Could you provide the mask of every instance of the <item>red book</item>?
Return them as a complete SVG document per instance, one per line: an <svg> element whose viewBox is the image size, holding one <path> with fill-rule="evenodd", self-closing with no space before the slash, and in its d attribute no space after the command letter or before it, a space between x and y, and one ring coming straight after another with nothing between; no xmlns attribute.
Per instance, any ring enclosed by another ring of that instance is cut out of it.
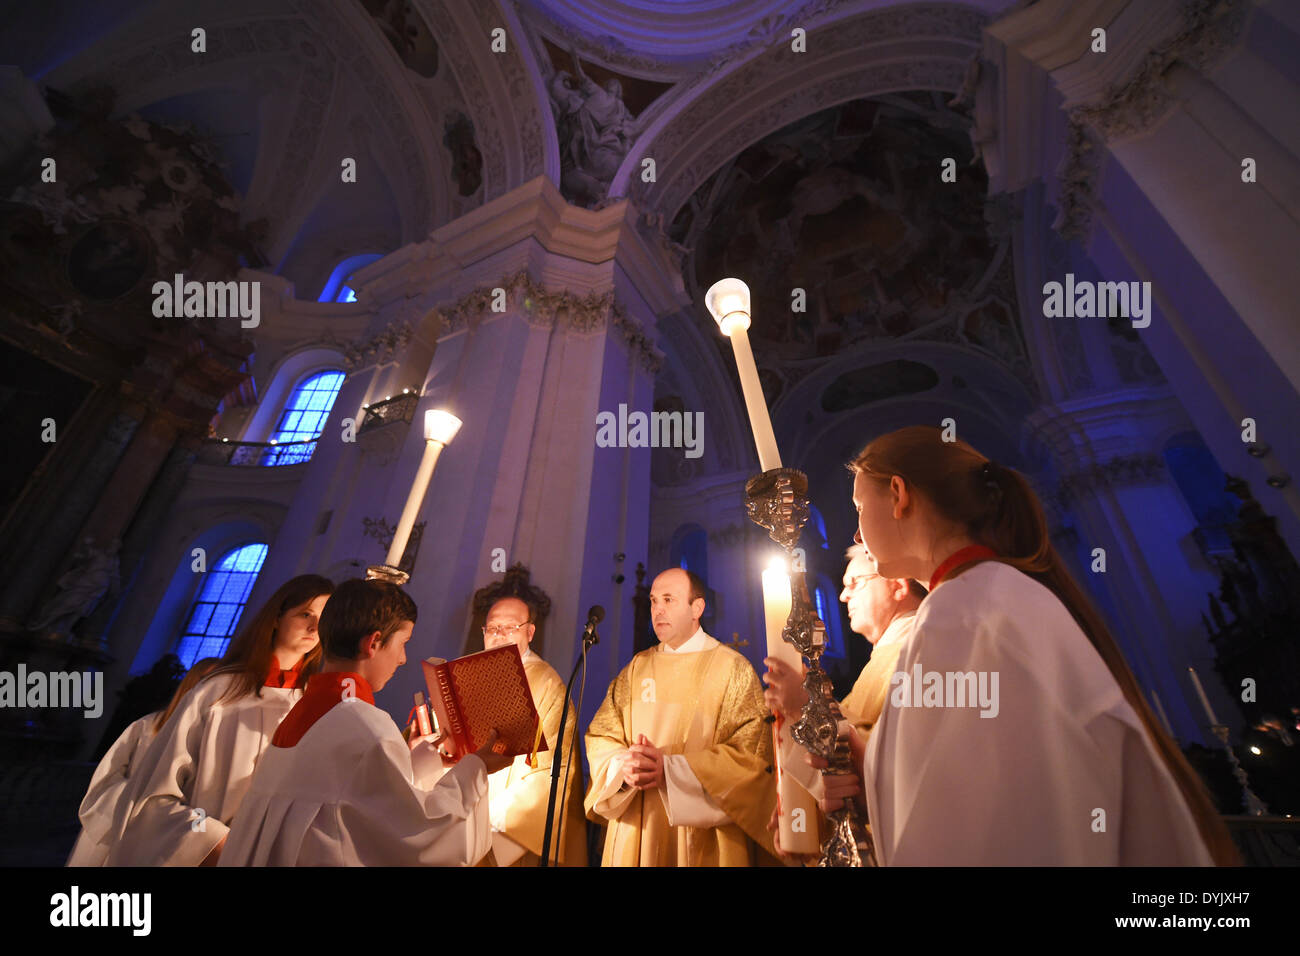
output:
<svg viewBox="0 0 1300 956"><path fill-rule="evenodd" d="M512 644L449 660L428 658L422 665L438 725L444 734L443 746L453 754L452 761L480 749L494 728L501 734L494 749L511 757L548 749L546 739L538 734L540 719L535 708L518 649Z"/></svg>

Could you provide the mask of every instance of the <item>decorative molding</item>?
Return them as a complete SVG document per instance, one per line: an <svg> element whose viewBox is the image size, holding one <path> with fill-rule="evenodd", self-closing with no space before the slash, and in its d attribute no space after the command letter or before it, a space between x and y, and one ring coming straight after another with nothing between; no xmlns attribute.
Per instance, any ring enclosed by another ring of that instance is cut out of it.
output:
<svg viewBox="0 0 1300 956"><path fill-rule="evenodd" d="M639 323L629 317L621 304L616 302L613 307L612 326L621 332L629 350L637 359L640 365L651 375L657 375L664 363L666 356L652 343Z"/></svg>
<svg viewBox="0 0 1300 956"><path fill-rule="evenodd" d="M1082 240L1089 235L1098 175L1105 145L1147 131L1174 108L1179 96L1166 74L1180 63L1207 75L1238 44L1250 15L1249 0L1185 0L1182 5L1183 29L1166 43L1148 53L1133 75L1121 85L1111 87L1096 106L1079 106L1070 110L1066 152L1058 171L1061 181L1061 209L1054 226L1066 239Z"/></svg>
<svg viewBox="0 0 1300 956"><path fill-rule="evenodd" d="M386 553L393 541L395 530L384 518L375 519L368 517L362 517L363 535L375 538ZM426 523L425 521L418 521L412 528L408 542L398 565L399 570L411 573L419 549Z"/></svg>
<svg viewBox="0 0 1300 956"><path fill-rule="evenodd" d="M550 121L549 112L544 118L540 100L532 78L519 51L519 45L526 42L524 37L512 37L505 53L492 55L492 64L505 82L511 101L513 124L519 143L519 168L517 179L501 183L501 194L521 183L546 174L545 139L541 123ZM509 30L495 3L473 2L472 7L485 36L490 36L493 29L499 27Z"/></svg>
<svg viewBox="0 0 1300 956"><path fill-rule="evenodd" d="M747 26L739 22L728 22L728 27L736 27L732 35L744 30L744 36L719 49L685 54L680 64L666 63L662 58L634 48L618 36L607 33L596 36L576 29L545 5L529 5L525 7L516 0L515 6L522 19L538 32L555 41L557 35L563 41L556 44L577 50L584 59L634 75L665 81L691 74L710 75L755 49L789 40L789 29L796 25L812 30L812 21L833 8L845 5L852 0L807 0L792 10L771 14ZM638 11L637 16L653 25L655 39L664 41L663 31L672 25L645 18L645 12ZM681 28L688 31L694 26L690 20L682 19Z"/></svg>
<svg viewBox="0 0 1300 956"><path fill-rule="evenodd" d="M1059 480L1054 491L1047 496L1053 499L1053 505L1063 511L1069 510L1071 502L1076 498L1095 493L1110 487L1148 483L1158 480L1166 469L1162 456L1146 454L1118 457L1066 475Z"/></svg>
<svg viewBox="0 0 1300 956"><path fill-rule="evenodd" d="M360 368L383 364L391 360L408 345L413 334L413 329L409 321L398 318L381 331L358 345L346 344L343 349L345 369L350 373Z"/></svg>
<svg viewBox="0 0 1300 956"><path fill-rule="evenodd" d="M568 290L553 291L535 282L527 270L520 270L503 281L499 286L478 288L438 311L445 324L443 335L478 325L488 315L518 313L530 326L549 329L558 327L582 334L591 334L611 327L620 333L629 351L649 373L656 374L663 364L665 354L655 347L645 329L629 315L612 290L579 295ZM506 309L505 313L493 313L491 307L497 288L505 290Z"/></svg>

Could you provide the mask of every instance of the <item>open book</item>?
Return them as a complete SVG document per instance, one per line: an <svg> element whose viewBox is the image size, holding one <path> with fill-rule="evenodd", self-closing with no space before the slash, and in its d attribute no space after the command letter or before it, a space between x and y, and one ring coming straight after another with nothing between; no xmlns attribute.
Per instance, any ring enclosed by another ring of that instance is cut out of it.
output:
<svg viewBox="0 0 1300 956"><path fill-rule="evenodd" d="M525 755L549 749L544 736L539 734L540 719L535 708L518 649L512 644L453 659L427 658L422 663L431 703L444 736L443 746L452 753L452 762L481 748L494 728L501 734L494 749L508 756Z"/></svg>

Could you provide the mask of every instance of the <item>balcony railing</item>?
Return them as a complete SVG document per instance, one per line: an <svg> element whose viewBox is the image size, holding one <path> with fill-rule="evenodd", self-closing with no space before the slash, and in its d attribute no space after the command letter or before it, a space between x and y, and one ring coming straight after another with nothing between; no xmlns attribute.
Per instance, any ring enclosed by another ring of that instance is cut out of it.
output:
<svg viewBox="0 0 1300 956"><path fill-rule="evenodd" d="M293 442L237 442L226 439L207 439L198 452L197 461L204 464L255 467L279 466L305 463L310 460L317 443L317 439Z"/></svg>
<svg viewBox="0 0 1300 956"><path fill-rule="evenodd" d="M358 430L359 433L364 433L372 429L397 422L410 423L419 402L420 397L417 393L408 391L364 406L364 414Z"/></svg>

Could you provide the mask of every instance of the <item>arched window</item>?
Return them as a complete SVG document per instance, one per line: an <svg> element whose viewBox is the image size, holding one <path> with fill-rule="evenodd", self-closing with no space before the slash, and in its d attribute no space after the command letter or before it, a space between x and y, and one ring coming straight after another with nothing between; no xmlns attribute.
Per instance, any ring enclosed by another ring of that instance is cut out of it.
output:
<svg viewBox="0 0 1300 956"><path fill-rule="evenodd" d="M219 657L223 655L237 627L249 595L255 583L268 551L267 544L253 543L230 550L206 573L177 645L176 652L187 669L197 660L204 657Z"/></svg>
<svg viewBox="0 0 1300 956"><path fill-rule="evenodd" d="M349 257L340 262L332 272L323 289L318 301L347 303L356 301L355 291L350 285L353 274L365 266L381 258L382 254L363 254Z"/></svg>
<svg viewBox="0 0 1300 956"><path fill-rule="evenodd" d="M274 445L303 442L307 444L291 444L286 447L274 447L264 450L260 464L269 466L293 464L309 461L315 447L315 440L320 434L344 379L344 372L336 370L328 370L311 374L296 386L280 417L270 441Z"/></svg>

